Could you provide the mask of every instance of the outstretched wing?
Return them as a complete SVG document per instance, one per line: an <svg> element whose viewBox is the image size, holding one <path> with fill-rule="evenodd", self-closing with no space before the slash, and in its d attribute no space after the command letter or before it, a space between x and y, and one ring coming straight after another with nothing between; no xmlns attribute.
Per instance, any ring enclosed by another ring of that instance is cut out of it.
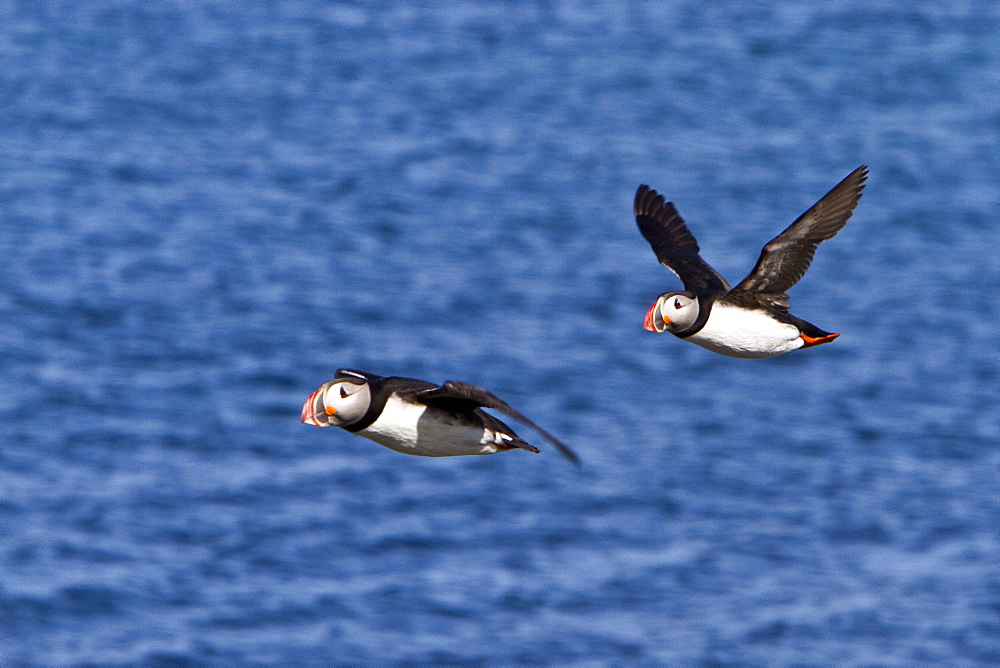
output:
<svg viewBox="0 0 1000 668"><path fill-rule="evenodd" d="M665 202L664 197L645 185L639 185L634 202L634 212L639 229L652 248L659 262L676 274L682 281L686 290L698 294L729 292L730 288L726 280L700 257L698 244L671 202Z"/></svg>
<svg viewBox="0 0 1000 668"><path fill-rule="evenodd" d="M862 165L850 174L795 221L784 231L764 246L757 264L747 277L732 292L734 297L739 293L753 293L768 299L777 306L787 309L787 291L798 282L810 266L818 244L835 236L851 216L862 194L868 173L867 166Z"/></svg>
<svg viewBox="0 0 1000 668"><path fill-rule="evenodd" d="M564 456L576 465L580 465L579 457L567 446L495 395L478 386L458 381L446 381L442 386L416 392L413 396L414 399L423 403L447 410L465 411L480 407L497 410L529 426L549 440Z"/></svg>

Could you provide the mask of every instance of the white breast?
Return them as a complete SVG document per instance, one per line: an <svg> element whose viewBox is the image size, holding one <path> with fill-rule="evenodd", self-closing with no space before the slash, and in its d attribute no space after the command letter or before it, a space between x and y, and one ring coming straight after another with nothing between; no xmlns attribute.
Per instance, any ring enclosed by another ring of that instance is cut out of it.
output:
<svg viewBox="0 0 1000 668"><path fill-rule="evenodd" d="M796 326L780 322L769 316L766 312L758 310L748 310L718 302L713 305L709 319L701 330L686 339L714 352L734 357L749 358L764 358L777 356L800 348L804 343Z"/></svg>
<svg viewBox="0 0 1000 668"><path fill-rule="evenodd" d="M444 411L401 400L395 396L390 396L381 414L373 424L357 433L393 450L407 454L432 457L493 454L498 450L497 446L510 438L461 419Z"/></svg>

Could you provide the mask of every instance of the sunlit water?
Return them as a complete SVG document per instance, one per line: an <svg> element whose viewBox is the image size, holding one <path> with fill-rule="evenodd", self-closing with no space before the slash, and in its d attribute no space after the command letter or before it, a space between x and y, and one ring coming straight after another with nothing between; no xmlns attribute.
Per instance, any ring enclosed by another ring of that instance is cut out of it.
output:
<svg viewBox="0 0 1000 668"><path fill-rule="evenodd" d="M1000 663L1000 344L998 10L994 2L932 3L602 3L557 3L446 2L421 10L392 3L283 3L265 11L227 4L95 3L0 8L0 343L0 574L0 663L17 664L200 663L523 663ZM855 216L792 292L793 313L842 336L832 344L770 360L729 359L640 327L648 304L680 282L657 263L630 216L634 188L646 182L675 201L711 263L734 284L753 266L761 246L862 162L871 165L871 180ZM400 455L342 431L299 424L301 402L339 367L487 386L574 447L585 461L578 472L527 428L519 430L544 452L433 460Z"/></svg>

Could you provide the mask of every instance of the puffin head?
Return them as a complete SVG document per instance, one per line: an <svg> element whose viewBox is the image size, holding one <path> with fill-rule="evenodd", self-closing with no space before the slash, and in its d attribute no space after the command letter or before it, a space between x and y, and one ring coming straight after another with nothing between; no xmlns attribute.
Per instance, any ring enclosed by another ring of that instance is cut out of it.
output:
<svg viewBox="0 0 1000 668"><path fill-rule="evenodd" d="M647 312L644 322L644 329L658 333L668 331L672 333L680 332L694 324L699 314L700 308L698 299L692 294L687 292L673 292L660 295Z"/></svg>
<svg viewBox="0 0 1000 668"><path fill-rule="evenodd" d="M350 376L327 381L307 399L303 406L301 416L302 422L320 427L349 425L361 419L367 411L371 402L371 389L368 381L363 378Z"/></svg>

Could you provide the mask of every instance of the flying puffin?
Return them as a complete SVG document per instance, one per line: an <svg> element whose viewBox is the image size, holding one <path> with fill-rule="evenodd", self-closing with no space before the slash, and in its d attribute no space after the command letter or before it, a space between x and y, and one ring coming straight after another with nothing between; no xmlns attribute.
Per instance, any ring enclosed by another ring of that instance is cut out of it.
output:
<svg viewBox="0 0 1000 668"><path fill-rule="evenodd" d="M660 295L645 315L644 329L660 333L666 331L719 354L744 358L767 358L832 341L839 334L826 332L789 313L787 291L799 281L810 265L818 244L831 238L846 224L861 196L868 173L867 166L862 164L764 247L754 269L734 288L700 257L698 244L672 203L645 185L640 185L635 196L634 211L639 229L652 248L659 261L681 279L685 289Z"/></svg>
<svg viewBox="0 0 1000 668"><path fill-rule="evenodd" d="M538 453L539 449L523 440L507 425L481 409L495 409L531 427L550 441L571 462L579 466L579 458L571 449L487 390L468 383L448 381L439 386L426 381L401 377L384 377L347 369L339 369L332 380L326 382L305 401L301 415L302 422L320 427L335 426L365 437L393 450L406 454L433 457L469 455L485 455L518 448Z"/></svg>

